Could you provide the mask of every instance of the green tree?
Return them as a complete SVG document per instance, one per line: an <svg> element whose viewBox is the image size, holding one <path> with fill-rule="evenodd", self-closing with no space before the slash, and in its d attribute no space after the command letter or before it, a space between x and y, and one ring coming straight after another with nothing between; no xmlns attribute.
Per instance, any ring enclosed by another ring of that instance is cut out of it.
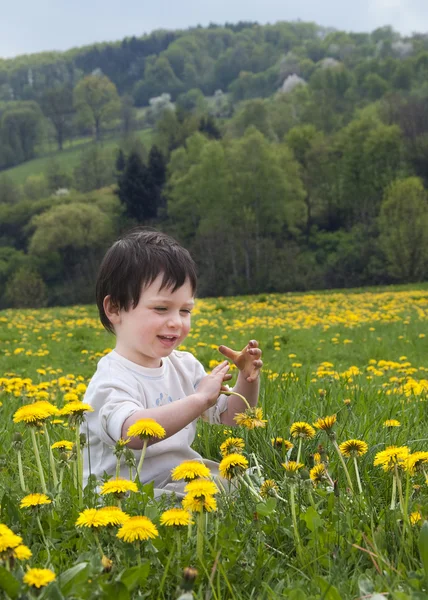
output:
<svg viewBox="0 0 428 600"><path fill-rule="evenodd" d="M47 197L49 193L48 183L46 177L42 174L37 175L30 175L26 180L24 184L24 192L26 197L31 200L38 200Z"/></svg>
<svg viewBox="0 0 428 600"><path fill-rule="evenodd" d="M114 157L112 153L99 147L99 145L94 144L81 152L79 161L74 170L74 187L81 192L86 192L104 187L113 183L115 178L114 169Z"/></svg>
<svg viewBox="0 0 428 600"><path fill-rule="evenodd" d="M420 179L413 177L394 181L386 190L379 218L380 243L388 261L388 269L391 275L401 281L406 282L423 280L428 274L428 200L426 192Z"/></svg>
<svg viewBox="0 0 428 600"><path fill-rule="evenodd" d="M19 105L14 108L14 103L10 103L10 106L3 112L0 122L0 137L4 145L9 147L9 157L10 163L3 166L8 166L32 159L35 153L35 147L40 138L42 115L41 111L36 103L16 103Z"/></svg>
<svg viewBox="0 0 428 600"><path fill-rule="evenodd" d="M77 85L74 91L74 104L79 120L84 124L93 128L95 140L100 140L103 128L113 119L118 116L120 108L120 102L116 87L106 75L89 75L80 81Z"/></svg>
<svg viewBox="0 0 428 600"><path fill-rule="evenodd" d="M71 86L67 84L45 90L41 99L41 107L44 114L51 122L55 130L58 150L62 151L64 142L66 138L70 133L72 124L72 117L74 113L73 102L73 91Z"/></svg>
<svg viewBox="0 0 428 600"><path fill-rule="evenodd" d="M125 208L126 216L139 222L143 222L157 217L157 192L155 184L147 167L142 161L139 155L135 153L131 153L127 160L125 170L118 176L118 195Z"/></svg>
<svg viewBox="0 0 428 600"><path fill-rule="evenodd" d="M40 308L46 306L47 302L47 286L37 271L28 266L24 266L14 273L8 281L6 287L4 298L8 306L15 308Z"/></svg>
<svg viewBox="0 0 428 600"><path fill-rule="evenodd" d="M65 170L59 162L58 160L53 159L48 162L46 169L45 175L47 182L49 192L53 193L60 189L67 189L71 187L72 183L72 178L68 171Z"/></svg>
<svg viewBox="0 0 428 600"><path fill-rule="evenodd" d="M0 204L16 204L21 198L22 194L19 186L13 181L11 177L6 174L0 174Z"/></svg>

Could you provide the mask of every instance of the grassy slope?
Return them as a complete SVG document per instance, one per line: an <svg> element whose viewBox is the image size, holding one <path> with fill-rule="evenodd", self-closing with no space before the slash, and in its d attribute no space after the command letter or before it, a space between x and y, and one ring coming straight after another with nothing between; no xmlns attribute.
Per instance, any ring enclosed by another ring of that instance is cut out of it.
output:
<svg viewBox="0 0 428 600"><path fill-rule="evenodd" d="M92 143L92 138L83 138L74 142L68 147L61 152L57 151L49 153L43 156L21 164L13 168L3 171L2 174L8 175L15 183L20 184L24 183L27 178L32 175L37 175L45 171L50 161L54 159L67 171L71 173L78 162L81 152ZM151 142L152 131L148 129L136 131L135 135L148 147ZM102 144L103 148L114 149L120 142L120 136L103 141Z"/></svg>

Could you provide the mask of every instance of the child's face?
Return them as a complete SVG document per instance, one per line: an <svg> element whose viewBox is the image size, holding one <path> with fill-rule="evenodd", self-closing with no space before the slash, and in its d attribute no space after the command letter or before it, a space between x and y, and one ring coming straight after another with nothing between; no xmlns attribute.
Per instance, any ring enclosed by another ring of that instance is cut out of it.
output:
<svg viewBox="0 0 428 600"><path fill-rule="evenodd" d="M194 299L191 285L188 280L179 288L172 292L170 288L160 289L163 274L160 274L150 286L144 287L137 306L126 311L122 309L117 313L117 322L113 322L117 339L116 350L123 356L136 363L146 367L155 368L161 366L162 358L169 356L174 349L178 347L189 333L191 321L191 311L194 305Z"/></svg>

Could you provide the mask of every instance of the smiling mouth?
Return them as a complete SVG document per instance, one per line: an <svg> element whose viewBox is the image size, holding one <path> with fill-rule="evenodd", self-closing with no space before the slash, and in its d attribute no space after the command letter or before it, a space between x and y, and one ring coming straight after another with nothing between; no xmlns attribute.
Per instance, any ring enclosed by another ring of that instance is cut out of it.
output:
<svg viewBox="0 0 428 600"><path fill-rule="evenodd" d="M169 342L172 342L178 339L179 336L158 336L161 340Z"/></svg>

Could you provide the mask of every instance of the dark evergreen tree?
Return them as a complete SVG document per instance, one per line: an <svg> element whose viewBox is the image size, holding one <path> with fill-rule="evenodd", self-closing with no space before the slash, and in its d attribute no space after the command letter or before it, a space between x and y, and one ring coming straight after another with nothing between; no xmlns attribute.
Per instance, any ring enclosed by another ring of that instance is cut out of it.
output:
<svg viewBox="0 0 428 600"><path fill-rule="evenodd" d="M126 163L126 167L118 179L118 196L125 207L127 216L140 222L143 222L157 217L157 207L156 188L151 178L149 169L144 164L137 153L131 153Z"/></svg>
<svg viewBox="0 0 428 600"><path fill-rule="evenodd" d="M126 166L126 158L124 153L121 147L118 151L116 160L115 164L116 170L118 173L122 173L124 170Z"/></svg>
<svg viewBox="0 0 428 600"><path fill-rule="evenodd" d="M165 207L166 203L163 194L163 188L166 181L166 161L163 154L156 145L152 145L149 155L148 162L148 167L149 173L156 195L156 208Z"/></svg>

